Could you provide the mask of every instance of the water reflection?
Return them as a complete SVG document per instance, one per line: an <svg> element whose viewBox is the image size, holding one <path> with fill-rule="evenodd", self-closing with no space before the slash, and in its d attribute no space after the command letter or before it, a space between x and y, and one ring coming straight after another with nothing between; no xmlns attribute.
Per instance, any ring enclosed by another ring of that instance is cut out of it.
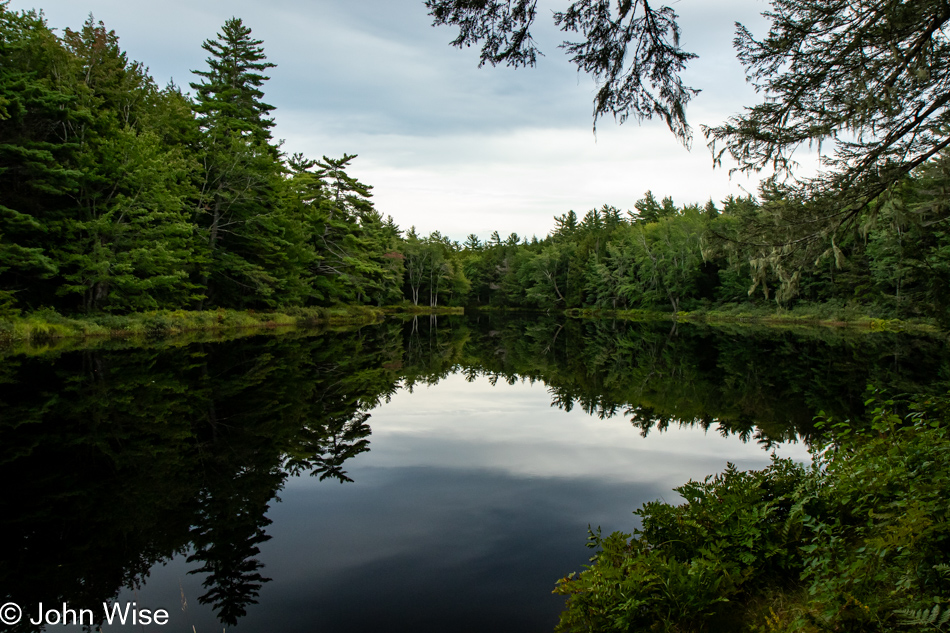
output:
<svg viewBox="0 0 950 633"><path fill-rule="evenodd" d="M0 562L0 582L7 600L24 605L69 603L73 609L92 608L98 615L102 601L116 596L122 587L137 586L153 565L188 550L192 571L204 577L204 589L197 601L212 605L222 623L233 626L255 600L267 579L261 572L260 545L269 539L267 510L290 474L309 470L320 477L347 481L344 459L367 450L366 412L395 389L396 373L379 367L400 353L398 325L348 337L335 336L256 338L233 344L203 344L147 350L76 352L57 357L5 358L6 379L0 390L1 476L8 486L1 519L6 537ZM31 630L24 620L13 630Z"/></svg>
<svg viewBox="0 0 950 633"><path fill-rule="evenodd" d="M241 631L444 630L551 630L561 602L548 594L554 580L587 559L583 546L587 523L628 530L632 510L644 501L670 496L670 487L721 469L727 459L754 468L769 459L759 446L813 434L811 419L819 409L842 417L859 416L868 382L899 392L942 388L948 375L946 349L939 340L894 334L854 337L838 332L729 331L611 322L482 318L393 322L348 333L304 333L178 346L157 342L150 348L7 356L0 367L0 475L6 483L0 579L5 602L59 604L101 612L101 602L120 595L173 612L172 630L217 630L223 624ZM33 630L23 622L12 630Z"/></svg>

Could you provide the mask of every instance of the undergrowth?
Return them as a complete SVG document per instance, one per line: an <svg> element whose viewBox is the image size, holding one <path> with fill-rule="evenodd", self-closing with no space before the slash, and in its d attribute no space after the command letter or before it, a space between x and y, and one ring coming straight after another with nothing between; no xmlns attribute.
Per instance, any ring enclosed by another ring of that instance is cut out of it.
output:
<svg viewBox="0 0 950 633"><path fill-rule="evenodd" d="M776 458L765 470L742 472L730 465L723 473L676 489L686 502L678 506L652 501L637 511L643 526L632 534L590 532L590 546L599 550L585 570L560 580L554 592L569 597L557 631L753 631L757 632L828 631L949 631L950 616L950 440L950 397L914 401L907 417L896 415L893 401L873 402L869 425L861 429L847 422L822 422L833 441L815 448L810 466Z"/></svg>

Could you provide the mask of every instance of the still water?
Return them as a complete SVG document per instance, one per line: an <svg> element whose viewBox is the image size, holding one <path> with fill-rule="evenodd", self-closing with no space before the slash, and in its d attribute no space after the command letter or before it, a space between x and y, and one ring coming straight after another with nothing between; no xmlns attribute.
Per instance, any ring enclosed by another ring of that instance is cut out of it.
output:
<svg viewBox="0 0 950 633"><path fill-rule="evenodd" d="M772 453L805 461L814 413L821 410L843 417L858 414L868 382L895 390L940 389L949 374L944 343L913 336L707 330L680 326L483 318L394 322L350 332L304 332L223 342L157 343L147 348L86 350L6 356L0 380L0 469L8 490L0 592L35 619L39 603L102 612L102 601L169 613L168 625L144 627L155 631L552 631L564 599L550 594L556 580L588 562L587 526L631 532L638 524L632 511L650 499L677 500L674 486L721 471L729 461L744 469L764 467ZM25 619L9 630L39 631Z"/></svg>

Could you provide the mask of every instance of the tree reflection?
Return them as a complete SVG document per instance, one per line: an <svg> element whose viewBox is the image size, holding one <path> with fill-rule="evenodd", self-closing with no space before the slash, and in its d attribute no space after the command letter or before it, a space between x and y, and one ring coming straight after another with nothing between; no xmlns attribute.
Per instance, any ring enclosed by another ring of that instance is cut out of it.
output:
<svg viewBox="0 0 950 633"><path fill-rule="evenodd" d="M138 587L153 565L187 550L195 573L203 575L205 591L199 602L212 605L221 622L232 627L257 599L266 579L259 559L260 545L268 539L266 511L288 477L304 468L319 477L348 481L344 462L369 449L368 410L395 391L399 376L385 367L401 357L398 324L346 335L261 337L228 343L120 351L97 351L5 359L0 386L0 478L8 484L0 521L6 538L0 548L0 590L8 600L27 605L68 603L75 609L89 608L100 615L102 602L114 599L123 587ZM32 630L26 619L11 630Z"/></svg>
<svg viewBox="0 0 950 633"><path fill-rule="evenodd" d="M342 468L346 461L362 453L369 451L369 442L366 438L371 434L371 429L366 422L371 417L368 413L361 412L348 416L330 416L321 427L314 429L309 427L305 432L304 453L313 457L291 459L287 465L290 472L296 475L305 470L311 470L311 476L318 476L320 481L330 478L335 479L341 483L354 482Z"/></svg>
<svg viewBox="0 0 950 633"><path fill-rule="evenodd" d="M693 426L769 445L798 438L809 439L815 433L813 420L821 411L840 420L857 420L864 415L868 384L880 387L895 395L903 393L945 393L950 379L950 362L946 342L938 337L892 333L868 333L824 328L790 330L744 327L720 328L631 321L567 319L546 315L528 320L496 314L480 316L481 322L470 334L465 356L467 380L486 375L490 381L541 380L547 385L553 405L568 412L576 408L603 419L625 416L642 435L676 426Z"/></svg>
<svg viewBox="0 0 950 633"><path fill-rule="evenodd" d="M189 535L195 551L187 559L187 563L199 562L204 564L188 573L206 575L202 585L208 590L198 598L200 603L212 605L222 623L232 626L236 625L239 618L245 615L247 606L256 603L261 587L270 580L258 572L264 566L256 557L260 552L258 545L270 539L264 529L270 522L265 516L270 496L263 501L254 494L261 490L259 482L249 481L247 477L238 477L231 495L211 495L204 493L198 501L197 524Z"/></svg>

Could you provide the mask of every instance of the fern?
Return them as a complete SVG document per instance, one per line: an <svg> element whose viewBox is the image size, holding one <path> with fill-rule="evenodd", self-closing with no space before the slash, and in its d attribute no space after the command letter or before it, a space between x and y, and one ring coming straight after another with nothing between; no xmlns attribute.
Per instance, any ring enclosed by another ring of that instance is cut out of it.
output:
<svg viewBox="0 0 950 633"><path fill-rule="evenodd" d="M941 605L936 605L931 609L922 609L918 610L906 609L896 611L901 625L921 629L943 631L950 620L950 609L942 610Z"/></svg>
<svg viewBox="0 0 950 633"><path fill-rule="evenodd" d="M899 619L899 623L903 626L926 630L944 631L950 621L950 609L942 609L939 603L931 609L923 609L917 610L909 609L900 609L896 613ZM950 565L944 564L939 564L932 567L943 579L950 579ZM939 602L947 602L945 599Z"/></svg>

